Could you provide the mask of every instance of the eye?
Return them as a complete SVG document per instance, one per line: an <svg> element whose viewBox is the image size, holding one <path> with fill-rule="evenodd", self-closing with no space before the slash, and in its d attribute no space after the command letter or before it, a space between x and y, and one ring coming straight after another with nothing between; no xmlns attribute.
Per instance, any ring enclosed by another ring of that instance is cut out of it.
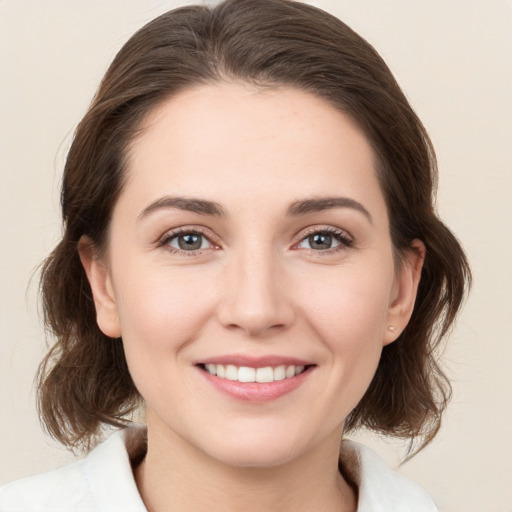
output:
<svg viewBox="0 0 512 512"><path fill-rule="evenodd" d="M297 248L306 249L317 251L340 250L354 245L352 241L344 232L332 229L325 229L319 230L317 229L309 234L298 243Z"/></svg>
<svg viewBox="0 0 512 512"><path fill-rule="evenodd" d="M173 252L190 252L199 251L205 249L209 249L213 247L213 245L205 235L196 231L183 231L171 233L162 240L161 245L166 247Z"/></svg>

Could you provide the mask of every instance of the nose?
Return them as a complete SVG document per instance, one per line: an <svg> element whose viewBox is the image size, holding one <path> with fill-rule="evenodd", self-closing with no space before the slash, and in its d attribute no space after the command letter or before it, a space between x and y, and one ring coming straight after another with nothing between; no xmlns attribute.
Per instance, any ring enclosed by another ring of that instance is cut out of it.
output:
<svg viewBox="0 0 512 512"><path fill-rule="evenodd" d="M218 309L218 317L221 324L228 329L238 329L250 337L258 337L262 338L285 329L293 323L295 317L293 305L291 300L290 287L286 285L285 272L269 249L266 253L260 251L249 254L245 253L235 258L230 262L222 300Z"/></svg>

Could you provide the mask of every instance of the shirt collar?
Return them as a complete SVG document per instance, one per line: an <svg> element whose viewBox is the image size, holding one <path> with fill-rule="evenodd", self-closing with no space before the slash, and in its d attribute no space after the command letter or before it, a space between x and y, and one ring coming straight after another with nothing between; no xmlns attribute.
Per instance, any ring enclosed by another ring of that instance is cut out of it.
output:
<svg viewBox="0 0 512 512"><path fill-rule="evenodd" d="M144 442L145 436L145 428L138 427L124 429L116 432L104 442L96 447L85 459L85 472L93 498L99 510L103 512L125 511L134 512L147 512L137 487L133 473L128 449L130 446L134 450Z"/></svg>
<svg viewBox="0 0 512 512"><path fill-rule="evenodd" d="M437 507L429 494L414 482L388 468L380 458L369 448L361 444L348 440L343 440L340 455L340 465L342 473L358 488L358 505L357 512L411 512L438 512Z"/></svg>

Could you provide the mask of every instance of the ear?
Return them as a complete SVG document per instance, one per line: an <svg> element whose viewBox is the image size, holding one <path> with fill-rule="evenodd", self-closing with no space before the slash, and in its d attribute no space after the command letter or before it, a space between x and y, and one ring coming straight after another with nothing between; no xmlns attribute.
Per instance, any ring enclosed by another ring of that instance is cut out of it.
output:
<svg viewBox="0 0 512 512"><path fill-rule="evenodd" d="M407 325L411 317L413 310L416 298L426 251L425 245L419 240L414 240L409 248L402 257L401 263L396 275L387 316L387 329L384 335L384 346L396 340Z"/></svg>
<svg viewBox="0 0 512 512"><path fill-rule="evenodd" d="M88 279L92 291L96 312L96 317L97 323L101 331L107 336L118 339L121 335L121 331L116 301L109 270L103 259L99 257L97 249L91 240L87 236L82 236L79 242L78 247L80 258Z"/></svg>

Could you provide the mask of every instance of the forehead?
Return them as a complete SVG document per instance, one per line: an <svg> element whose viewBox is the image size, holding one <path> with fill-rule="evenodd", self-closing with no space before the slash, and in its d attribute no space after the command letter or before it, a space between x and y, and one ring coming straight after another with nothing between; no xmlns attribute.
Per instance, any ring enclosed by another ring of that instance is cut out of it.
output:
<svg viewBox="0 0 512 512"><path fill-rule="evenodd" d="M376 177L374 153L366 137L351 118L310 93L287 87L263 88L242 84L222 83L191 88L169 99L154 110L144 122L140 134L132 143L128 152L127 187L149 201L162 194L195 195L222 201L249 200L293 200L294 196L329 195L339 194L348 195L355 199L384 203Z"/></svg>

